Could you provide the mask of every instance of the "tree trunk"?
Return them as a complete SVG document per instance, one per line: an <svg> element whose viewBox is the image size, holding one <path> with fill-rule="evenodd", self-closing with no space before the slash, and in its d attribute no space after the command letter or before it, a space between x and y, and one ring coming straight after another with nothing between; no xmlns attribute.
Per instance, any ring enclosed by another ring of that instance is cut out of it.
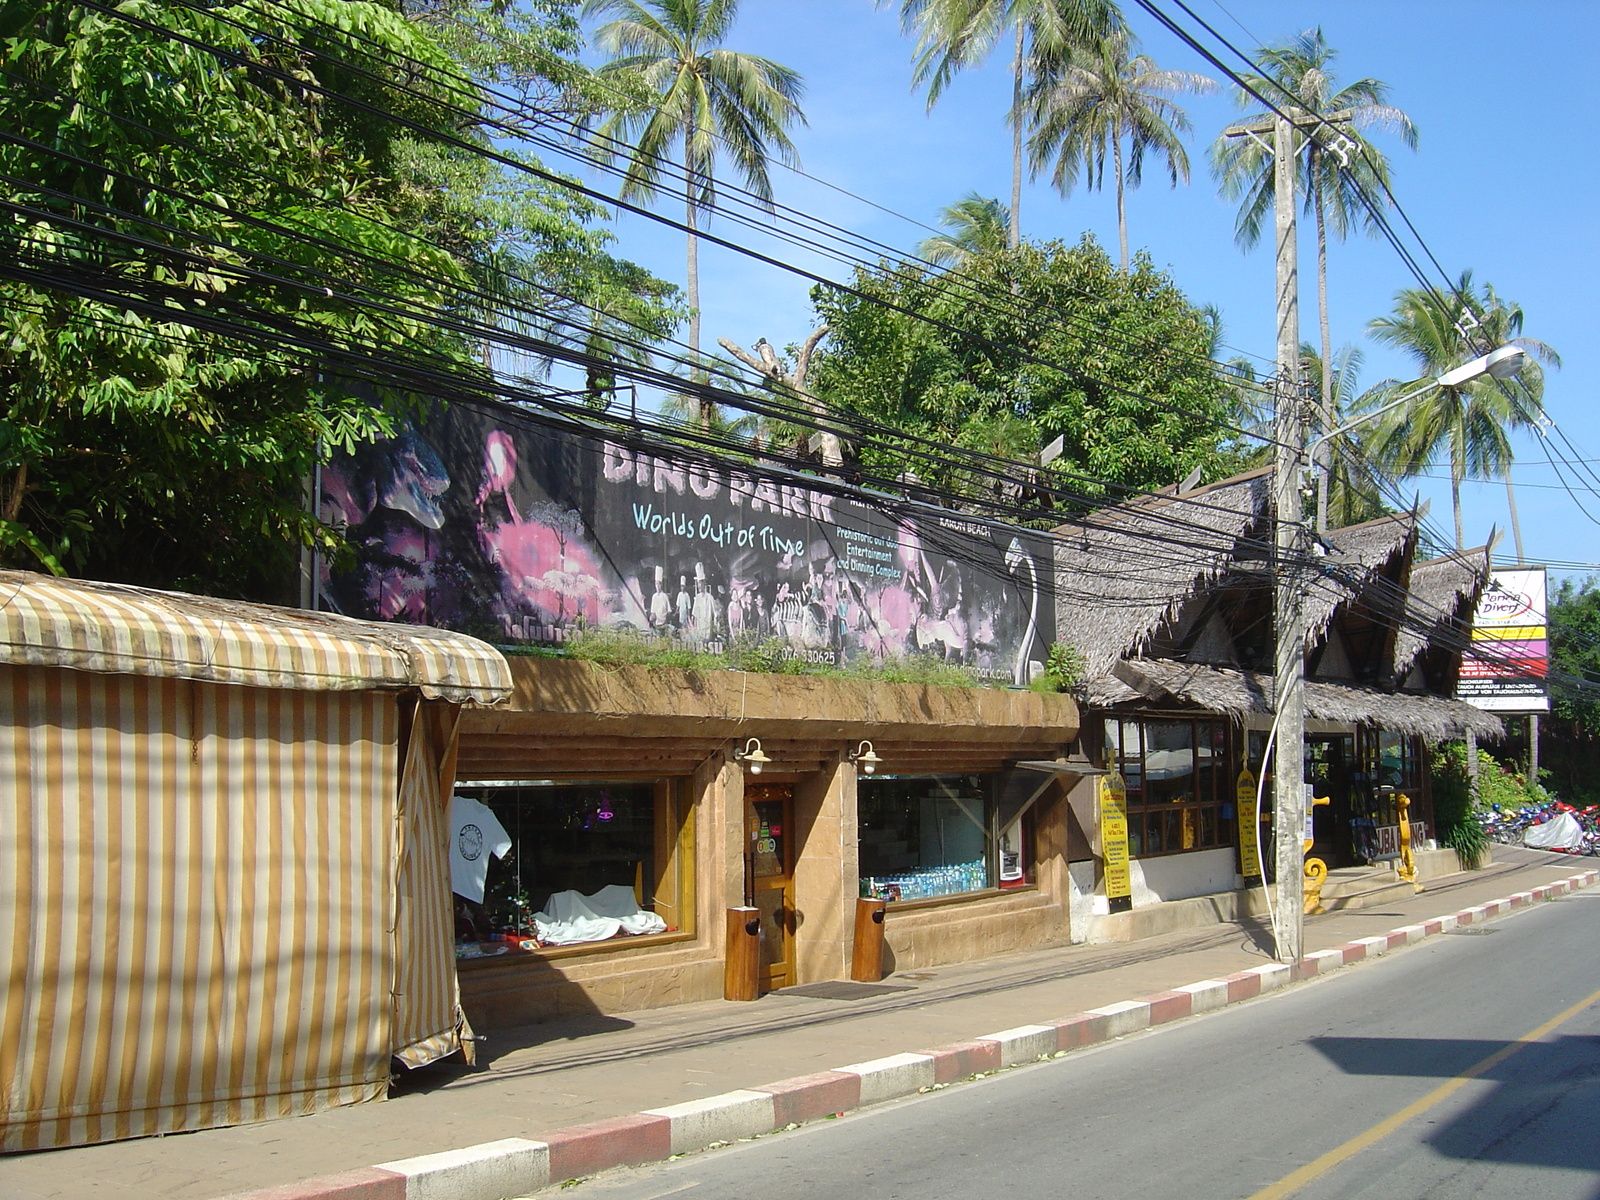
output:
<svg viewBox="0 0 1600 1200"><path fill-rule="evenodd" d="M23 463L17 468L4 501L3 510L0 510L0 518L8 522L16 522L20 515L20 510L27 491L28 463Z"/></svg>
<svg viewBox="0 0 1600 1200"><path fill-rule="evenodd" d="M1125 206L1125 195L1123 153L1119 134L1114 140L1114 161L1116 178L1117 210L1119 229L1121 264L1122 273L1127 274L1129 267L1129 255Z"/></svg>
<svg viewBox="0 0 1600 1200"><path fill-rule="evenodd" d="M1504 474L1508 500L1508 506L1518 564L1522 565L1525 561L1519 522L1511 473L1511 465L1507 463Z"/></svg>
<svg viewBox="0 0 1600 1200"><path fill-rule="evenodd" d="M1327 291L1327 242L1323 196L1317 182L1316 150L1312 148L1308 174L1308 186L1314 189L1318 255L1317 274L1319 319L1321 342L1321 398L1319 416L1323 434L1334 427L1330 325ZM1326 531L1328 523L1329 482L1331 460L1334 448L1329 440L1323 440L1317 447L1316 461L1313 465L1316 475L1316 527L1319 534Z"/></svg>
<svg viewBox="0 0 1600 1200"><path fill-rule="evenodd" d="M1460 553L1464 548L1464 536L1460 493L1462 477L1462 465L1453 457L1451 468L1451 489L1455 534L1455 549Z"/></svg>
<svg viewBox="0 0 1600 1200"><path fill-rule="evenodd" d="M694 132L692 120L685 132L685 160L687 247L687 298L689 310L688 342L693 379L698 383L703 374L699 369L699 356L701 320L698 275L697 194L692 149ZM701 428L710 428L712 404L702 398L697 400Z"/></svg>
<svg viewBox="0 0 1600 1200"><path fill-rule="evenodd" d="M1013 143L1012 148L1013 166L1008 245L1014 250L1020 243L1020 207L1022 187L1022 103L1024 72L1024 53L1025 31L1023 22L1018 20L1016 30L1013 81L1013 102L1012 111Z"/></svg>

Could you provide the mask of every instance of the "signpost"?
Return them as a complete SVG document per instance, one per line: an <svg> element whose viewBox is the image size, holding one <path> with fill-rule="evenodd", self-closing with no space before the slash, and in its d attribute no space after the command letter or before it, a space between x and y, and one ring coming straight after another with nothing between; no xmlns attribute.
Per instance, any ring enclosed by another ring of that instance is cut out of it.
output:
<svg viewBox="0 0 1600 1200"><path fill-rule="evenodd" d="M1484 710L1509 713L1540 713L1550 711L1545 679L1549 664L1545 571L1543 567L1493 572L1478 606L1472 629L1472 649L1464 654L1457 691L1458 697Z"/></svg>
<svg viewBox="0 0 1600 1200"><path fill-rule="evenodd" d="M1127 792L1121 776L1113 771L1096 778L1100 815L1100 831L1105 891L1111 913L1129 911L1132 906L1127 817Z"/></svg>

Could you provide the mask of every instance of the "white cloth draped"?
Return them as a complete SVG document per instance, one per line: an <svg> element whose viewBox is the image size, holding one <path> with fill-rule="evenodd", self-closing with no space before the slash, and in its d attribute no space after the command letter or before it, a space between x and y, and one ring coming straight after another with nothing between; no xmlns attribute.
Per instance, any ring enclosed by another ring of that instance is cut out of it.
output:
<svg viewBox="0 0 1600 1200"><path fill-rule="evenodd" d="M653 934L666 931L666 923L659 915L643 910L637 902L632 887L615 883L602 888L592 895L584 895L574 890L559 892L551 896L544 911L534 914L535 931L541 944L557 946L610 939L620 932L635 935Z"/></svg>

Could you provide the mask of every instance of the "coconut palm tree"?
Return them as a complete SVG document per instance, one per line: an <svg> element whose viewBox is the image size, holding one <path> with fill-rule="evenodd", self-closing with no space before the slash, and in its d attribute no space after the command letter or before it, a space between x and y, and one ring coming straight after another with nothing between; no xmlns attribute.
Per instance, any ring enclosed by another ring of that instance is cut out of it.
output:
<svg viewBox="0 0 1600 1200"><path fill-rule="evenodd" d="M1023 101L1032 131L1027 145L1034 176L1053 162L1052 184L1065 197L1081 179L1089 189L1100 189L1109 150L1114 169L1122 270L1128 270L1129 260L1125 198L1126 186L1140 186L1145 155L1151 152L1165 159L1172 186L1190 179L1189 161L1182 139L1193 127L1185 112L1171 97L1187 93L1204 94L1219 90L1216 81L1194 72L1162 69L1149 56L1132 53L1137 42L1124 30L1065 55L1040 59Z"/></svg>
<svg viewBox="0 0 1600 1200"><path fill-rule="evenodd" d="M942 209L938 218L939 224L949 232L935 235L920 242L917 253L922 259L937 266L960 269L973 255L1006 249L1011 243L1011 225L1008 212L998 199L983 197L976 192L970 192L959 201Z"/></svg>
<svg viewBox="0 0 1600 1200"><path fill-rule="evenodd" d="M1538 427L1543 416L1543 364L1560 367L1560 356L1544 342L1520 336L1525 318L1520 306L1498 296L1491 285L1477 291L1470 271L1464 271L1448 299L1431 289L1404 289L1397 293L1394 314L1371 321L1367 329L1376 340L1406 352L1421 370L1421 378L1409 382L1390 381L1364 396L1363 408L1375 409L1412 390L1419 394L1379 422L1370 447L1377 461L1399 478L1420 474L1429 464L1448 456L1457 550L1464 548L1460 495L1462 479L1505 476L1514 517L1514 495L1510 494L1511 430ZM1515 380L1501 382L1484 376L1455 389L1429 383L1488 347L1515 344L1532 359Z"/></svg>
<svg viewBox="0 0 1600 1200"><path fill-rule="evenodd" d="M700 326L697 231L700 216L716 203L716 163L728 158L747 189L766 202L772 200L768 164L773 157L790 164L799 160L787 130L806 121L799 105L804 83L796 72L765 58L724 49L720 45L735 21L739 0L586 0L582 11L587 18L613 18L595 30L595 44L613 57L597 74L641 82L650 100L642 106L623 105L606 113L597 133L605 147L626 146L627 167L620 195L650 197L659 188L664 170L674 192L681 177L686 201L689 344L692 359L699 355Z"/></svg>
<svg viewBox="0 0 1600 1200"><path fill-rule="evenodd" d="M1383 515L1387 511L1382 496L1390 478L1370 452L1371 425L1361 425L1330 437L1327 476L1327 526L1334 528L1357 524ZM1349 421L1359 411L1383 403L1375 397L1389 395L1382 387L1370 398L1360 390L1359 378L1365 357L1359 348L1347 345L1335 353L1329 374L1332 380L1332 402L1328 412L1331 429ZM1322 375L1322 361L1314 344L1302 341L1300 362L1303 376L1310 379Z"/></svg>
<svg viewBox="0 0 1600 1200"><path fill-rule="evenodd" d="M1113 0L899 0L900 16L904 32L915 37L913 83L927 88L927 104L931 110L959 70L981 64L1009 30L1013 39L1013 99L1010 116L1013 134L1012 194L1009 215L1009 244L1014 248L1020 239L1020 206L1023 166L1022 100L1030 61L1060 54L1122 29L1122 15ZM877 0L881 7L892 0Z"/></svg>
<svg viewBox="0 0 1600 1200"><path fill-rule="evenodd" d="M1308 213L1314 216L1317 239L1317 276L1320 346L1322 428L1330 428L1327 414L1333 401L1332 358L1327 297L1327 244L1329 230L1342 239L1355 227L1374 234L1381 228L1369 202L1386 206L1390 173L1389 160L1365 138L1364 131L1394 132L1409 149L1417 148L1417 129L1405 112L1388 103L1389 85L1369 76L1338 89L1331 68L1337 55L1319 28L1303 32L1286 44L1259 49L1255 57L1265 73L1242 76L1254 88L1296 114L1343 115L1336 135L1328 129L1295 129L1296 185ZM1274 207L1274 170L1272 146L1253 137L1221 137L1214 143L1210 155L1223 197L1241 202L1236 221L1236 240L1245 250L1255 246ZM1326 470L1318 470L1318 525L1326 524ZM1236 94L1241 108L1249 108L1255 98L1241 87ZM1245 122L1261 120L1269 114L1254 113Z"/></svg>

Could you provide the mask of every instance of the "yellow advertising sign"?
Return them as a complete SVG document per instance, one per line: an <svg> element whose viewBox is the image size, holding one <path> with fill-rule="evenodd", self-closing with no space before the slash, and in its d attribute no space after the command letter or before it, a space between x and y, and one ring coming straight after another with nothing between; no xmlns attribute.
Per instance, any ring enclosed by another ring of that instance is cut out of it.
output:
<svg viewBox="0 0 1600 1200"><path fill-rule="evenodd" d="M1110 899L1131 898L1126 787L1120 775L1112 772L1097 778L1097 785L1100 815L1100 836L1104 868L1105 895Z"/></svg>
<svg viewBox="0 0 1600 1200"><path fill-rule="evenodd" d="M1545 640L1547 636L1547 627L1541 623L1537 625L1505 626L1504 625L1474 628L1471 634L1472 640L1478 642L1508 642Z"/></svg>
<svg viewBox="0 0 1600 1200"><path fill-rule="evenodd" d="M1239 774L1236 785L1236 799L1235 804L1239 833L1241 873L1247 880L1261 880L1263 872L1260 853L1259 828L1255 818L1257 791L1257 778L1246 768Z"/></svg>

